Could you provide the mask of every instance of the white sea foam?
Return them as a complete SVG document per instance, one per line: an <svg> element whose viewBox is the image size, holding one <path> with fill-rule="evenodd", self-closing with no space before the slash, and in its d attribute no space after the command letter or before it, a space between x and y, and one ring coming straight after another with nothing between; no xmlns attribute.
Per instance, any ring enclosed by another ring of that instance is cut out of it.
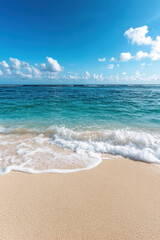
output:
<svg viewBox="0 0 160 240"><path fill-rule="evenodd" d="M141 130L121 129L110 129L82 131L75 130L63 127L53 126L42 132L37 130L21 129L10 129L0 128L0 164L1 174L8 172L12 170L28 172L32 173L47 172L63 173L72 172L89 169L98 165L102 160L102 154L108 154L119 155L136 160L159 164L160 162L160 133Z"/></svg>
<svg viewBox="0 0 160 240"><path fill-rule="evenodd" d="M140 131L131 130L127 129L115 130L92 131L78 132L64 128L56 128L56 132L53 137L53 143L59 146L59 147L72 149L73 151L77 151L78 149L82 149L87 152L98 153L108 153L112 154L119 155L130 158L136 160L144 161L152 163L160 163L160 133L155 133Z"/></svg>

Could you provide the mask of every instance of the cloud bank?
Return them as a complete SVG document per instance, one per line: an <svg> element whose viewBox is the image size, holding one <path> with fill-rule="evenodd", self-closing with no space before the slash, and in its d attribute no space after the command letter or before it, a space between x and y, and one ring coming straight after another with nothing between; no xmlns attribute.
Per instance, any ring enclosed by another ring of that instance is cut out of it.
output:
<svg viewBox="0 0 160 240"><path fill-rule="evenodd" d="M12 78L16 77L24 79L24 78L33 79L38 79L42 78L42 79L46 78L51 79L55 78L59 72L63 71L63 67L61 67L59 63L54 59L50 57L46 57L46 63L44 63L36 64L32 65L26 62L20 60L16 58L11 58L10 56L8 64L5 60L4 60L0 62L0 76L4 75L2 76L5 78Z"/></svg>

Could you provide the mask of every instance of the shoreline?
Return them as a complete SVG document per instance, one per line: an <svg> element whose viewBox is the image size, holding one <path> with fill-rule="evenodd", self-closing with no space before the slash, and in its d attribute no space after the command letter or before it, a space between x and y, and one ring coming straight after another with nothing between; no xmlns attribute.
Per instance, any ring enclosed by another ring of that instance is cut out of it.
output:
<svg viewBox="0 0 160 240"><path fill-rule="evenodd" d="M7 240L31 239L38 240L48 240L52 239L69 240L91 239L96 240L112 239L117 240L132 240L137 239L146 240L158 240L160 233L160 191L159 187L160 181L160 171L154 166L150 164L135 161L119 157L120 158L103 160L98 166L87 171L64 174L47 173L31 174L14 171L0 176L0 230L0 239Z"/></svg>

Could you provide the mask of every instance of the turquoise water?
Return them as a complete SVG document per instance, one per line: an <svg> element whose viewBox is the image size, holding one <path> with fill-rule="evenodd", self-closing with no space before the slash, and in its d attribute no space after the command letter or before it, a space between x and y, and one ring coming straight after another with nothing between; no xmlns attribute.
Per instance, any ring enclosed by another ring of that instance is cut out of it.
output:
<svg viewBox="0 0 160 240"><path fill-rule="evenodd" d="M76 86L72 87L36 86L21 86L17 87L0 87L0 124L9 126L13 124L20 126L24 125L37 127L54 125L70 127L72 128L81 126L86 128L94 126L107 128L112 127L132 127L147 128L160 129L160 86L133 86L98 86L92 87Z"/></svg>
<svg viewBox="0 0 160 240"><path fill-rule="evenodd" d="M100 161L100 153L108 153L125 156L137 160L160 163L160 152L159 148L160 140L160 86L94 86L0 86L0 120L1 144L9 142L8 137L15 143L14 148L19 146L13 140L23 135L23 140L27 133L33 135L29 137L40 137L42 142L46 136L49 142L63 149L69 149L78 154L83 153L94 158L94 165ZM32 154L28 146L28 152L20 157L17 152L19 164L13 159L13 155L8 153L7 156L13 164L9 164L4 151L1 151L1 159L3 170L10 166L20 166L21 162L20 158L26 156L28 154ZM42 143L41 150L45 149ZM11 144L7 144L8 150ZM38 148L36 145L34 151ZM93 162L92 163L86 166L91 166ZM50 160L52 163L52 156Z"/></svg>

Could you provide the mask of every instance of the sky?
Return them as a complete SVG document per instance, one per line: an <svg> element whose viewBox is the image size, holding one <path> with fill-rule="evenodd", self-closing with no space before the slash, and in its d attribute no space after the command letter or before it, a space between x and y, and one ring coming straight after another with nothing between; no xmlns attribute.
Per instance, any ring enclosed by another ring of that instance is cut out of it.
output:
<svg viewBox="0 0 160 240"><path fill-rule="evenodd" d="M160 84L160 0L116 0L61 0L57 1L53 0L18 0L8 0L4 1L0 0L0 84Z"/></svg>

